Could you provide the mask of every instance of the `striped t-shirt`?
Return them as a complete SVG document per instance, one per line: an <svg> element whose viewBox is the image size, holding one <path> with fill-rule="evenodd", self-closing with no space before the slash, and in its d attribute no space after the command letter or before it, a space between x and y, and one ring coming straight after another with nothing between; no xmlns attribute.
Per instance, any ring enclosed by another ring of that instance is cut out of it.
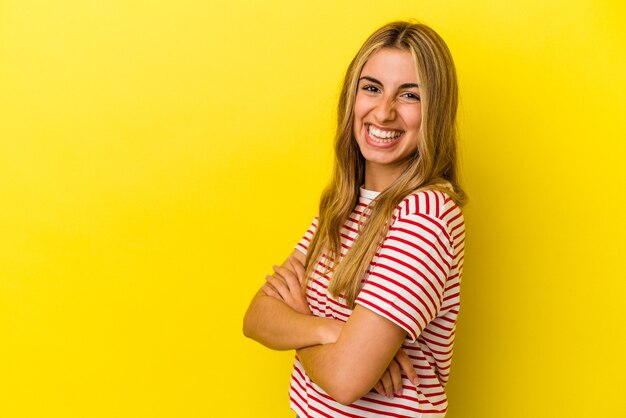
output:
<svg viewBox="0 0 626 418"><path fill-rule="evenodd" d="M420 191L407 196L395 209L389 232L371 263L355 303L373 311L406 330L407 336L402 346L411 359L419 378L417 389L403 374L403 393L391 399L372 391L348 407L337 402L310 379L296 356L290 383L290 407L301 417L406 417L437 418L445 416L448 405L444 389L449 377L457 316L459 308L459 294L464 255L464 220L461 210L447 194L437 191ZM306 291L308 302L313 315L347 321L351 313L342 297L334 298L327 292L331 273L327 273L328 260L323 256L318 261ZM341 256L345 255L357 235L364 216L363 211L379 193L361 188L359 202L342 228L341 237ZM317 227L317 216L296 247L305 254Z"/></svg>

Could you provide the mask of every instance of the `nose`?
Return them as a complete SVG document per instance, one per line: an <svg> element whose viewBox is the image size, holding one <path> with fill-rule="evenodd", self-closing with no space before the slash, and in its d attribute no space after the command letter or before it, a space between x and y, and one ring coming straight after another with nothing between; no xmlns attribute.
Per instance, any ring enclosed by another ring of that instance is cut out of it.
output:
<svg viewBox="0 0 626 418"><path fill-rule="evenodd" d="M394 119L396 115L395 103L393 97L387 98L382 97L378 103L375 110L375 115L379 122L384 122L389 121Z"/></svg>

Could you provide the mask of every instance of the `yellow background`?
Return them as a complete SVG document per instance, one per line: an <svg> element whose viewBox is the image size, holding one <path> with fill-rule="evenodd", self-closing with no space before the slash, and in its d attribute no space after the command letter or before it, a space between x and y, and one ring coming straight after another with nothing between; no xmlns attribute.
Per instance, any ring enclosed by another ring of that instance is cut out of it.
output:
<svg viewBox="0 0 626 418"><path fill-rule="evenodd" d="M349 61L370 32L392 19L417 18L435 28L449 44L458 68L461 95L460 124L463 179L471 200L465 211L468 236L461 310L449 393L449 417L626 417L624 262L626 231L625 213L626 11L623 1L397 1L384 5L379 1L121 1L62 1L0 0L0 417L289 417L287 391L292 353L271 351L241 336L244 309L267 273L289 253L316 213L317 199L329 176L334 115L339 85Z"/></svg>

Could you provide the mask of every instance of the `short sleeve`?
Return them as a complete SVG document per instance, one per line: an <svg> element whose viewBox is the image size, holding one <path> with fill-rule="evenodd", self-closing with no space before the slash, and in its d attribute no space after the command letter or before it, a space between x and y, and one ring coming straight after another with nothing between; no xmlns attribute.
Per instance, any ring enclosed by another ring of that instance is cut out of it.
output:
<svg viewBox="0 0 626 418"><path fill-rule="evenodd" d="M295 249L301 252L306 255L308 250L309 245L316 231L318 223L318 217L316 216L309 227L295 247Z"/></svg>
<svg viewBox="0 0 626 418"><path fill-rule="evenodd" d="M407 331L407 338L414 342L424 329L438 314L442 305L446 282L451 266L451 249L449 235L445 226L436 218L419 213L399 215L392 224L386 237L369 267L361 291L354 302L384 317Z"/></svg>

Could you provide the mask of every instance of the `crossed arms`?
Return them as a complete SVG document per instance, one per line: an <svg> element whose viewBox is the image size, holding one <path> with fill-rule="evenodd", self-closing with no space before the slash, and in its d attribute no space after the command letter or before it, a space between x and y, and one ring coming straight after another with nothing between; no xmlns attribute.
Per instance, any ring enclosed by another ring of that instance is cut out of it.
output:
<svg viewBox="0 0 626 418"><path fill-rule="evenodd" d="M275 274L267 277L268 281L254 297L244 317L243 331L246 336L272 349L279 350L296 349L298 357L309 377L335 400L346 405L353 403L374 388L380 393L389 396L394 392L399 393L402 387L401 369L417 387L417 376L408 357L400 347L406 336L406 331L387 319L359 305L355 307L347 322L312 316L300 283L304 278L304 254L295 250L280 267L275 267Z"/></svg>

